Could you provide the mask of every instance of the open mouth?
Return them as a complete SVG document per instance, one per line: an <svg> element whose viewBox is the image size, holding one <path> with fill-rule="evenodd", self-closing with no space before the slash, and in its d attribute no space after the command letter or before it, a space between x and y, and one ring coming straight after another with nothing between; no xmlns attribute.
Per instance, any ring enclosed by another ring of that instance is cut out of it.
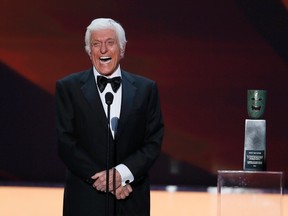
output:
<svg viewBox="0 0 288 216"><path fill-rule="evenodd" d="M109 63L110 62L112 58L110 57L103 56L105 57L100 57L99 59L101 63Z"/></svg>
<svg viewBox="0 0 288 216"><path fill-rule="evenodd" d="M261 106L252 106L252 110L259 111L261 110Z"/></svg>

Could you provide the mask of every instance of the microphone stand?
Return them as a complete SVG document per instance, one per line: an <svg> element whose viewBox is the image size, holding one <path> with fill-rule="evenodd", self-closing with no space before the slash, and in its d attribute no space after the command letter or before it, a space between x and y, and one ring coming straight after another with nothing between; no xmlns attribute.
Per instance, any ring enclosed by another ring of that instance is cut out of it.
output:
<svg viewBox="0 0 288 216"><path fill-rule="evenodd" d="M107 92L105 95L105 99L107 106L107 118L108 122L107 127L107 138L106 155L106 212L105 210L106 216L109 216L109 179L109 174L110 150L110 108L113 101L113 95L111 92Z"/></svg>

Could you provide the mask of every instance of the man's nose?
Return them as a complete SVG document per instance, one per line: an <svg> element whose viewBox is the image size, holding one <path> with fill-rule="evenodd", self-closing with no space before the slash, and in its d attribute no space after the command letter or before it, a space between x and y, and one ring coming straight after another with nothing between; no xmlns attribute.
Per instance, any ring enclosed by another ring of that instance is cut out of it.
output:
<svg viewBox="0 0 288 216"><path fill-rule="evenodd" d="M105 43L102 43L101 45L100 52L102 53L106 53L107 51L107 47Z"/></svg>

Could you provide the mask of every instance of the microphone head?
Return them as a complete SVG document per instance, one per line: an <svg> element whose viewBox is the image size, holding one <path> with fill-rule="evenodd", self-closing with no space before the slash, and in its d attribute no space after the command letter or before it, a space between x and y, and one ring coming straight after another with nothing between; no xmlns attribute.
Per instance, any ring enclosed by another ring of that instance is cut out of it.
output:
<svg viewBox="0 0 288 216"><path fill-rule="evenodd" d="M112 104L113 102L114 97L112 93L111 92L107 92L105 95L105 99L106 103L108 106Z"/></svg>

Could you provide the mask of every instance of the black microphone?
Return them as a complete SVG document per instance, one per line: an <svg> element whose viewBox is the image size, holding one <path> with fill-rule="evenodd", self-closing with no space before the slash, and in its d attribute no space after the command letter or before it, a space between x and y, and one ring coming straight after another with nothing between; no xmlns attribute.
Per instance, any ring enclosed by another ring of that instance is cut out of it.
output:
<svg viewBox="0 0 288 216"><path fill-rule="evenodd" d="M112 93L111 92L107 92L105 95L105 99L106 103L108 106L112 104L113 102L114 97Z"/></svg>
<svg viewBox="0 0 288 216"><path fill-rule="evenodd" d="M110 107L113 102L114 97L112 93L111 92L107 92L105 95L105 101L107 105L107 120L108 122L107 127L108 125L107 132L107 138L106 155L106 208L105 215L108 216L109 216L109 172L110 154Z"/></svg>

